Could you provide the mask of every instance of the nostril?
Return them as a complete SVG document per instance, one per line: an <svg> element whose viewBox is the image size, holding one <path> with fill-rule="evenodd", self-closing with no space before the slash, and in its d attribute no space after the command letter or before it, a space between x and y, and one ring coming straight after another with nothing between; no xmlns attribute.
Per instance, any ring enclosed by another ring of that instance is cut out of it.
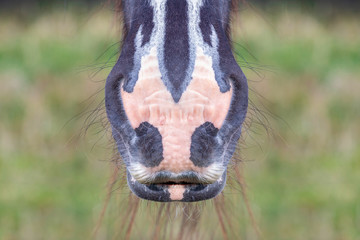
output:
<svg viewBox="0 0 360 240"><path fill-rule="evenodd" d="M141 137L145 135L146 133L147 135L148 129L149 129L151 125L147 122L144 122L140 124L138 128L135 129L135 130L137 137Z"/></svg>
<svg viewBox="0 0 360 240"><path fill-rule="evenodd" d="M135 129L136 136L135 143L131 146L132 150L132 155L137 157L138 161L142 164L147 167L153 167L158 166L163 159L163 154L162 137L160 133L157 128L147 122L144 122L139 125L139 127Z"/></svg>
<svg viewBox="0 0 360 240"><path fill-rule="evenodd" d="M207 121L205 128L206 133L211 136L214 137L216 136L219 130L219 129L216 128L212 123L208 122Z"/></svg>
<svg viewBox="0 0 360 240"><path fill-rule="evenodd" d="M219 141L217 135L219 130L210 122L206 122L195 130L191 138L191 149L190 147L191 153L190 159L194 164L195 166L202 167L207 167L211 165L215 161L214 154L219 148Z"/></svg>

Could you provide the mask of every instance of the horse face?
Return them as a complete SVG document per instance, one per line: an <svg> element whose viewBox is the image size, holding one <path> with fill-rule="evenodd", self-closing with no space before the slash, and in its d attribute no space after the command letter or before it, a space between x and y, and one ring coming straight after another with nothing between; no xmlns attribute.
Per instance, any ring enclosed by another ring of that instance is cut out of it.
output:
<svg viewBox="0 0 360 240"><path fill-rule="evenodd" d="M226 32L229 8L229 1L173 0L135 0L124 2L125 23L126 33L119 59L108 77L106 85L106 109L118 150L126 166L128 184L133 193L142 198L160 202L179 201L188 202L205 200L215 197L225 187L227 166L232 156L241 133L241 127L246 114L248 99L247 80L234 59Z"/></svg>

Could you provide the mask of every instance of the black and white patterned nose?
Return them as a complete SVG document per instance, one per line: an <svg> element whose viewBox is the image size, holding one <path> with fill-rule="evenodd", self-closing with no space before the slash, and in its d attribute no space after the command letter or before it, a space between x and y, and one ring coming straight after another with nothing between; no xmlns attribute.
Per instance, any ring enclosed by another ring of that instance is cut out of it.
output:
<svg viewBox="0 0 360 240"><path fill-rule="evenodd" d="M107 80L105 101L107 112L120 153L126 165L129 186L133 193L142 198L155 201L198 201L212 198L222 191L226 181L226 168L241 132L241 125L245 118L247 107L247 81L232 54L227 29L230 0L124 0L124 15L126 33L119 59Z"/></svg>

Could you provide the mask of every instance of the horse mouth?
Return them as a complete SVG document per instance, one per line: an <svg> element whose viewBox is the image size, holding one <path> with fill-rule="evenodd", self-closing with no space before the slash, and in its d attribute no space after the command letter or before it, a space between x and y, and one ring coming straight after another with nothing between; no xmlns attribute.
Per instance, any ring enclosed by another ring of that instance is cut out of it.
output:
<svg viewBox="0 0 360 240"><path fill-rule="evenodd" d="M154 183L148 185L164 186L165 186L165 187L178 185L187 186L192 187L190 186L204 185L208 185L206 184L205 184L189 182L181 181L183 182L177 182L167 181L169 182L166 182Z"/></svg>
<svg viewBox="0 0 360 240"><path fill-rule="evenodd" d="M211 183L207 182L200 181L199 179L189 178L190 179L175 180L177 179L165 180L158 180L148 184L146 184L149 188L161 190L162 189L172 189L177 188L177 189L181 188L188 189L194 191L198 191L204 188Z"/></svg>
<svg viewBox="0 0 360 240"><path fill-rule="evenodd" d="M128 171L128 184L133 193L139 197L143 199L154 201L163 202L172 202L176 201L185 202L193 202L206 200L214 197L224 189L226 178L226 170L223 174L217 181L210 183L206 182L192 178L191 177L187 179L182 178L174 179L155 179L153 182L141 183L133 178Z"/></svg>
<svg viewBox="0 0 360 240"><path fill-rule="evenodd" d="M170 189L176 187L183 187L187 189L193 189L193 190L201 188L201 186L205 186L213 183L221 177L222 173L215 179L207 179L203 177L198 173L193 171L186 171L178 174L167 171L161 171L154 174L154 176L147 180L140 180L135 178L136 181L149 187L153 189Z"/></svg>
<svg viewBox="0 0 360 240"><path fill-rule="evenodd" d="M145 185L149 188L155 190L164 190L175 189L175 188L179 189L181 188L193 191L199 191L205 188L208 184L202 184L186 182L174 183L176 182L166 182L162 183L152 184Z"/></svg>

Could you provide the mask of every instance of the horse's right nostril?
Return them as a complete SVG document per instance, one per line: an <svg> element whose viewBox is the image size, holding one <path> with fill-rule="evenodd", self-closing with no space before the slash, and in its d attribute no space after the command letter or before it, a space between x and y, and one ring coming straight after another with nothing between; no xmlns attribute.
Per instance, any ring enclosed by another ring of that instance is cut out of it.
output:
<svg viewBox="0 0 360 240"><path fill-rule="evenodd" d="M135 129L136 137L135 143L132 147L133 151L132 150L133 154L138 156L137 159L140 163L147 167L153 167L158 166L163 159L163 154L162 137L157 128L146 122L140 124L138 128Z"/></svg>

